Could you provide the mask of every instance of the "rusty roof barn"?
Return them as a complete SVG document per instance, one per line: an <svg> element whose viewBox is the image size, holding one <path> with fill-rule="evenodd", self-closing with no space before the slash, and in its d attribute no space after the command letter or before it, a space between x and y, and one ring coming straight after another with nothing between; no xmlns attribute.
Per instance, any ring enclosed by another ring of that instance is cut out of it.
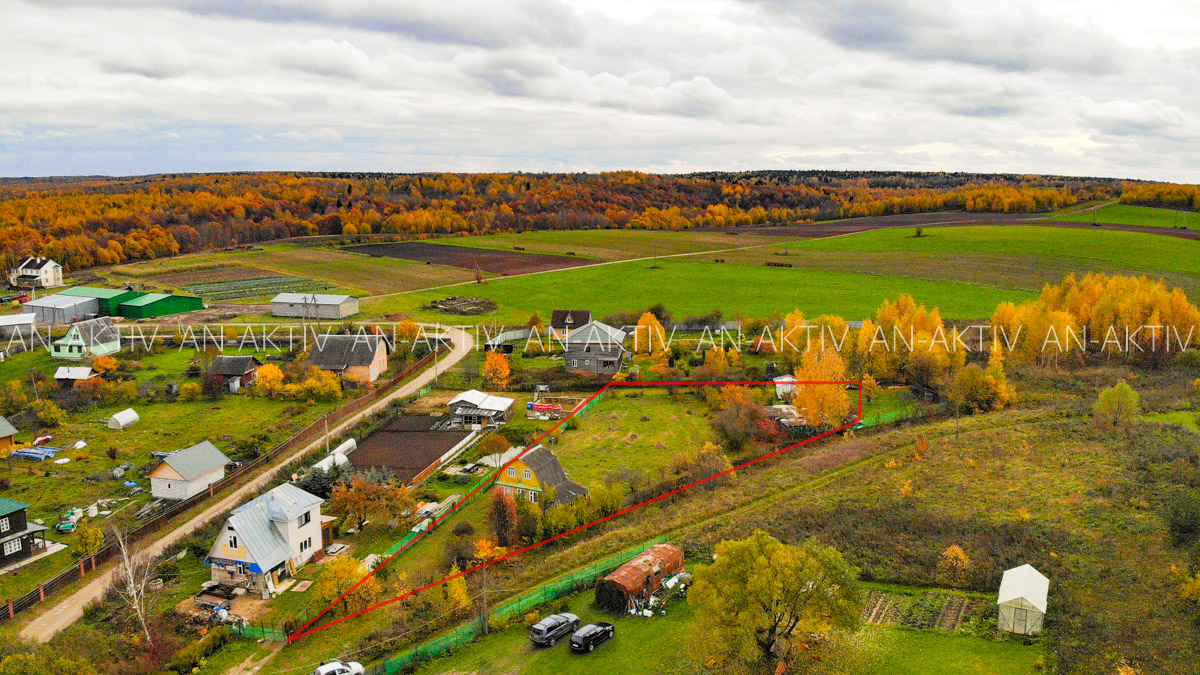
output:
<svg viewBox="0 0 1200 675"><path fill-rule="evenodd" d="M633 606L636 600L646 598L658 591L664 580L684 570L684 552L677 546L667 543L653 546L598 582L595 593L595 603L601 608L612 612L625 613Z"/></svg>

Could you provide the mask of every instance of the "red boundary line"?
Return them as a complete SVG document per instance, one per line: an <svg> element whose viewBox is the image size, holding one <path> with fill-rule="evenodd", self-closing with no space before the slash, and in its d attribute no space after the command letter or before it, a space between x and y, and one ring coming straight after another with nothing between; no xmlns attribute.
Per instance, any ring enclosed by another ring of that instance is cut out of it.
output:
<svg viewBox="0 0 1200 675"><path fill-rule="evenodd" d="M433 522L411 541L386 559L296 631L287 637L288 644L306 636L412 596L491 565L516 556L643 507L668 498L697 486L733 473L754 464L854 426L862 420L862 393L861 380L840 380L836 381L799 381L788 384L801 385L858 385L858 416L853 421L747 461L716 474L683 486L539 542L524 547L413 590L375 604L361 610L315 627L310 627L379 570L420 540L486 486L490 486L505 470L611 387L628 386L642 387L653 386L776 386L774 381L609 382L594 394L579 404L574 410L538 438Z"/></svg>

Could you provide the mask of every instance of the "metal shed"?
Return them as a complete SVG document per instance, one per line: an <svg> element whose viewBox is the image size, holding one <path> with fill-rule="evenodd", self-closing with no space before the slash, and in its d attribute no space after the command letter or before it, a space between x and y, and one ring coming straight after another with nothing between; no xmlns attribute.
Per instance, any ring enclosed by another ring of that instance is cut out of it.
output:
<svg viewBox="0 0 1200 675"><path fill-rule="evenodd" d="M358 299L349 295L298 293L279 293L272 300L272 315L278 317L317 319L340 319L356 314L359 310Z"/></svg>
<svg viewBox="0 0 1200 675"><path fill-rule="evenodd" d="M93 298L99 302L99 311L111 316L119 314L118 309L120 304L139 297L143 293L121 289L101 288L95 287L79 286L60 291L59 295L76 297Z"/></svg>
<svg viewBox="0 0 1200 675"><path fill-rule="evenodd" d="M1003 576L999 590L997 603L999 607L998 627L1002 630L1022 635L1034 635L1041 632L1046 609L1049 582L1047 578L1030 565L1026 564L1006 571Z"/></svg>
<svg viewBox="0 0 1200 675"><path fill-rule="evenodd" d="M596 586L595 599L596 605L608 611L624 613L632 606L635 600L647 598L659 590L664 580L684 570L684 552L677 546L667 543L655 545L599 581Z"/></svg>
<svg viewBox="0 0 1200 675"><path fill-rule="evenodd" d="M130 408L115 413L107 422L107 427L111 429L115 429L119 430L124 429L139 421L140 418L134 409Z"/></svg>
<svg viewBox="0 0 1200 675"><path fill-rule="evenodd" d="M37 323L48 325L65 324L96 316L99 312L99 304L97 299L93 298L77 297L58 294L53 294L31 300L24 305L24 311L33 313Z"/></svg>
<svg viewBox="0 0 1200 675"><path fill-rule="evenodd" d="M148 293L121 303L118 308L120 316L137 319L158 317L203 309L203 301L198 297L152 293Z"/></svg>

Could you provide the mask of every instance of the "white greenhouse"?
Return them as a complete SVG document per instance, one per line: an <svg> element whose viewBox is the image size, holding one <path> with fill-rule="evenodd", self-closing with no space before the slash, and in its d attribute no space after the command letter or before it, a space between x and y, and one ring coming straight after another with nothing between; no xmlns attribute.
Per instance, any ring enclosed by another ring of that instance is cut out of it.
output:
<svg viewBox="0 0 1200 675"><path fill-rule="evenodd" d="M140 420L140 418L134 409L130 408L115 413L108 421L107 426L110 429L122 430L132 425Z"/></svg>
<svg viewBox="0 0 1200 675"><path fill-rule="evenodd" d="M1022 635L1035 635L1041 632L1047 607L1047 599L1049 582L1047 578L1030 565L1026 564L1006 571L1003 576L998 595L999 616L998 623L1000 630Z"/></svg>

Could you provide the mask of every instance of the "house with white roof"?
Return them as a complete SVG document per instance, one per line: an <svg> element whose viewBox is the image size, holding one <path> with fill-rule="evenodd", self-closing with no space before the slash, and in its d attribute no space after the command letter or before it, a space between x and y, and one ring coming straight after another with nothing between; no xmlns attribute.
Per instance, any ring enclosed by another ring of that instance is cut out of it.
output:
<svg viewBox="0 0 1200 675"><path fill-rule="evenodd" d="M211 581L221 584L240 586L252 591L272 594L281 580L288 578L332 542L332 528L328 526L335 518L321 514L322 499L288 483L283 483L261 496L233 510L210 549L206 562L211 566Z"/></svg>
<svg viewBox="0 0 1200 675"><path fill-rule="evenodd" d="M276 317L284 317L308 319L339 319L351 316L359 311L358 298L348 295L301 293L290 292L277 294L272 300L272 315Z"/></svg>
<svg viewBox="0 0 1200 675"><path fill-rule="evenodd" d="M172 453L164 458L162 462L147 474L151 484L151 493L155 498L179 500L187 499L208 489L210 485L222 479L225 474L225 467L231 460L209 441L206 440L188 448Z"/></svg>
<svg viewBox="0 0 1200 675"><path fill-rule="evenodd" d="M456 395L449 403L450 412L455 426L471 427L476 429L488 426L497 426L505 424L508 420L515 403L514 399L489 394L473 389Z"/></svg>
<svg viewBox="0 0 1200 675"><path fill-rule="evenodd" d="M1031 565L1025 564L1004 572L999 590L997 603L999 608L998 627L1002 630L1021 635L1034 635L1041 632L1046 611L1049 580Z"/></svg>

